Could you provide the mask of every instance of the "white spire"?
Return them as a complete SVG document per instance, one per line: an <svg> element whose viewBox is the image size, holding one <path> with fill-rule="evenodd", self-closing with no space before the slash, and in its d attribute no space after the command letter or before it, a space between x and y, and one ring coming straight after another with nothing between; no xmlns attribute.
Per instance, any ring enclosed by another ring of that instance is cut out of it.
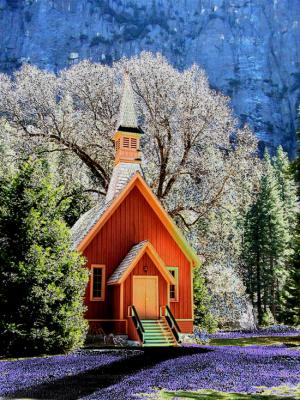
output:
<svg viewBox="0 0 300 400"><path fill-rule="evenodd" d="M124 79L122 95L120 109L119 122L119 126L123 127L132 128L138 128L137 122L137 118L134 105L134 95L128 71L124 75Z"/></svg>

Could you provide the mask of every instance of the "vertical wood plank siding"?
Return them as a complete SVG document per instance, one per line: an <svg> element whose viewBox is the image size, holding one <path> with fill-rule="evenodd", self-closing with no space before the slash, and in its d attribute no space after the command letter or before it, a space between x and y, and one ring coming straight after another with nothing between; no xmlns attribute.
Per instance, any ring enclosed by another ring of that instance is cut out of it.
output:
<svg viewBox="0 0 300 400"><path fill-rule="evenodd" d="M175 266L179 268L179 301L170 303L171 309L177 319L192 319L191 290L191 268L190 263L149 205L138 188L134 187L115 212L84 251L88 268L93 264L104 264L106 268L106 277L108 278L126 255L132 246L146 239L150 241L167 266ZM86 315L86 319L117 319L121 316L119 312L120 298L120 286L106 286L105 301L90 301L86 295L86 304L88 308ZM163 278L147 255L145 255L124 283L124 317L127 317L127 306L131 304L132 294L132 274L145 274L143 266L148 265L147 275L159 275L159 293L162 305L167 304L167 286ZM89 286L86 293L89 294Z"/></svg>

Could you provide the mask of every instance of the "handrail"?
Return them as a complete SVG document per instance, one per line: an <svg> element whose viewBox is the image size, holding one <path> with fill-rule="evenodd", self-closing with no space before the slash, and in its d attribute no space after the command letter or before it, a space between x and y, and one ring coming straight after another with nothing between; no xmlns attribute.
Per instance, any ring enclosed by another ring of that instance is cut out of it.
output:
<svg viewBox="0 0 300 400"><path fill-rule="evenodd" d="M177 342L181 342L180 341L179 333L181 333L181 331L175 318L168 305L166 305L165 308L165 318Z"/></svg>
<svg viewBox="0 0 300 400"><path fill-rule="evenodd" d="M130 316L132 319L138 334L140 339L143 344L144 342L144 333L145 331L142 323L140 319L137 311L134 305L131 305L130 308L132 315L130 313Z"/></svg>
<svg viewBox="0 0 300 400"><path fill-rule="evenodd" d="M171 319L173 324L174 324L178 332L181 333L180 327L179 326L172 312L171 311L171 310L167 304L166 307L167 312Z"/></svg>

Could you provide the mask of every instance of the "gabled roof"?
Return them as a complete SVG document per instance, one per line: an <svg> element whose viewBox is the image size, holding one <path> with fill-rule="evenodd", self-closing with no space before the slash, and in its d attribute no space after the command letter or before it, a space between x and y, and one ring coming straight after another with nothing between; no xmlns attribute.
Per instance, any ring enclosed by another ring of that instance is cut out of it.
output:
<svg viewBox="0 0 300 400"><path fill-rule="evenodd" d="M77 248L88 233L93 227L106 210L110 207L112 201L108 202L102 202L98 203L92 208L81 216L76 222L71 229L71 239L73 248Z"/></svg>
<svg viewBox="0 0 300 400"><path fill-rule="evenodd" d="M128 163L120 163L114 167L114 168L105 199L97 204L91 209L82 215L73 226L71 229L71 240L74 248L76 248L84 238L86 234L90 231L95 224L110 205L115 197L120 193L130 180L135 173L138 172L142 173L140 164Z"/></svg>
<svg viewBox="0 0 300 400"><path fill-rule="evenodd" d="M142 172L140 163L135 163L121 162L114 167L112 175L106 196L105 202L109 202L121 192L128 182L133 175L137 172Z"/></svg>
<svg viewBox="0 0 300 400"><path fill-rule="evenodd" d="M103 207L99 207L94 211L91 214L87 213L82 216L72 229L73 242L78 251L83 251L93 239L129 193L135 186L139 189L151 207L186 257L191 261L194 266L198 266L200 264L200 260L196 253L190 245L174 222L168 214L163 208L158 199L151 190L142 177L139 172L136 172L122 189L110 202L106 203Z"/></svg>
<svg viewBox="0 0 300 400"><path fill-rule="evenodd" d="M145 253L148 254L151 259L166 280L171 284L176 284L175 279L170 273L167 269L163 261L158 254L151 243L145 240L133 246L123 260L115 270L109 279L107 283L110 285L115 284L121 284L127 277Z"/></svg>

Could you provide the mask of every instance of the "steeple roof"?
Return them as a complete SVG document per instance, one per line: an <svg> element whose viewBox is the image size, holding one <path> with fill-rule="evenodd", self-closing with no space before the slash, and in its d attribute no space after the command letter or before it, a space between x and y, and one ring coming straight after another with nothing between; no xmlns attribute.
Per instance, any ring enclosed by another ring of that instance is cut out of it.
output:
<svg viewBox="0 0 300 400"><path fill-rule="evenodd" d="M140 127L138 126L137 117L134 104L134 95L130 79L129 73L127 71L124 75L123 87L120 107L120 111L118 125L118 131L122 131L138 133L143 133Z"/></svg>
<svg viewBox="0 0 300 400"><path fill-rule="evenodd" d="M141 133L143 133L137 122L137 117L134 104L134 95L128 71L124 75L118 127L113 139L119 142L116 148L116 153L115 164L106 196L105 203L107 203L114 199L136 172L142 173L140 162L139 138ZM124 144L124 140L128 141ZM133 142L135 146L131 146Z"/></svg>

